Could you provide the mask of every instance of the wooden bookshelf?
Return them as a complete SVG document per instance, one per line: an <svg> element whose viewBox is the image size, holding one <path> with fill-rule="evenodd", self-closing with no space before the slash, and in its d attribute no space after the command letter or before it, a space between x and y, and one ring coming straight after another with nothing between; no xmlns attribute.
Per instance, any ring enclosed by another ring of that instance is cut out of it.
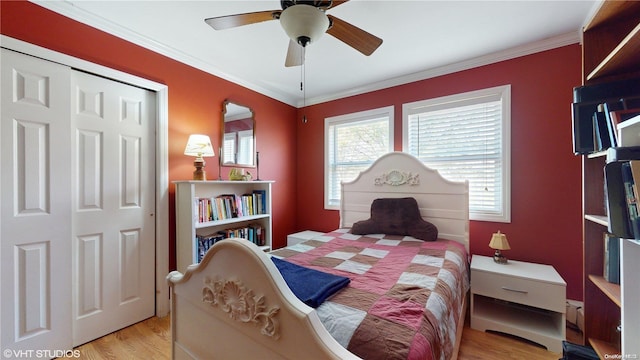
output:
<svg viewBox="0 0 640 360"><path fill-rule="evenodd" d="M609 77L622 78L639 73L637 55L640 48L640 26L638 19L640 12L640 1L604 1L599 9L585 27L583 33L583 75L585 82L595 82L608 80Z"/></svg>
<svg viewBox="0 0 640 360"><path fill-rule="evenodd" d="M593 282L596 286L598 288L610 299L618 306L621 306L621 294L620 285L608 282L603 276L589 275L589 280Z"/></svg>
<svg viewBox="0 0 640 360"><path fill-rule="evenodd" d="M621 329L622 315L625 305L624 269L621 269L621 285L609 283L603 278L604 256L604 237L608 230L609 223L605 207L606 196L604 188L604 174L603 169L606 162L606 153L601 152L582 156L583 182L583 220L584 306L584 335L588 345L592 346L601 359L616 358L630 349L624 349L625 338L638 335L637 320L633 326L629 320L626 328ZM637 57L640 52L640 1L604 1L594 15L583 29L583 85L601 84L640 76L640 62Z"/></svg>
<svg viewBox="0 0 640 360"><path fill-rule="evenodd" d="M589 343L601 359L610 359L619 358L619 352L613 344L602 341L595 339L589 339Z"/></svg>

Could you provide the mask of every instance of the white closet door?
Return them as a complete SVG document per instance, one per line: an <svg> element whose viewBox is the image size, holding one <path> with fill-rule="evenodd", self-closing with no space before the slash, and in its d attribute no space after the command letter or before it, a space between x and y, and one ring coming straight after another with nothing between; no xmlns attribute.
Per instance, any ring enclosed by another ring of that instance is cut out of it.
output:
<svg viewBox="0 0 640 360"><path fill-rule="evenodd" d="M150 91L80 72L72 72L72 102L73 252L73 302L74 308L73 339L74 347L154 315L155 309L155 180L155 93Z"/></svg>
<svg viewBox="0 0 640 360"><path fill-rule="evenodd" d="M0 347L5 357L27 356L28 352L41 349L60 350L71 350L71 304L69 295L71 291L71 203L71 183L69 179L71 159L69 150L70 138L70 68L3 49L1 55L0 183L0 248L1 277L0 298Z"/></svg>

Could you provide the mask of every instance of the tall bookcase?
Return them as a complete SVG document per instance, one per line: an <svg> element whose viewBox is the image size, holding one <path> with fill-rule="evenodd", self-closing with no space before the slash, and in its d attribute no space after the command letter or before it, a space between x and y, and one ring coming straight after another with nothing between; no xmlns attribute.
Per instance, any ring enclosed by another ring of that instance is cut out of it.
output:
<svg viewBox="0 0 640 360"><path fill-rule="evenodd" d="M584 314L584 328L585 342L593 347L602 359L611 357L605 355L618 354L639 354L637 342L640 337L637 296L634 303L630 303L631 296L638 294L638 280L640 276L639 262L623 261L621 285L612 284L603 279L604 249L604 236L607 231L608 221L605 211L604 168L607 153L597 153L583 156L582 164L583 176L583 206ZM585 27L583 31L583 85L590 85L632 78L640 75L640 1L605 1ZM623 240L623 259L633 255L640 256L640 245L630 240Z"/></svg>
<svg viewBox="0 0 640 360"><path fill-rule="evenodd" d="M190 265L198 262L198 235L203 236L224 230L242 228L251 225L260 225L264 232L264 244L260 247L265 251L270 251L272 242L272 181L175 181L176 191L176 244L177 270L183 272ZM232 195L241 196L245 194L252 194L255 190L264 193L264 209L263 213L252 215L246 215L210 221L200 221L197 199L213 199L222 195Z"/></svg>

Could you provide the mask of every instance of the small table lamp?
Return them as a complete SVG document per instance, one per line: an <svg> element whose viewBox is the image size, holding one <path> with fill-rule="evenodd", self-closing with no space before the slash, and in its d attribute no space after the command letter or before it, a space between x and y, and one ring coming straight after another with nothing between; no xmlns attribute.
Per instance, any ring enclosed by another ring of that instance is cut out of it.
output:
<svg viewBox="0 0 640 360"><path fill-rule="evenodd" d="M189 138L184 153L186 155L195 156L194 165L196 169L193 173L193 180L206 180L206 171L204 170L205 162L203 158L204 156L210 157L215 155L209 136L198 134L192 134Z"/></svg>
<svg viewBox="0 0 640 360"><path fill-rule="evenodd" d="M503 250L509 250L510 247L505 234L503 234L499 231L493 234L490 242L489 247L496 250L493 258L496 263L503 264L507 264L507 258L502 255L500 251Z"/></svg>

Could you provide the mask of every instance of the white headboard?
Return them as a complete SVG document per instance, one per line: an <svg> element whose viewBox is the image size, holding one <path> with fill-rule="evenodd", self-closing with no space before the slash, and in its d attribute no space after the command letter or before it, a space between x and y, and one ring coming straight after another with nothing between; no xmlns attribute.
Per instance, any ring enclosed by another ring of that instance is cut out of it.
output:
<svg viewBox="0 0 640 360"><path fill-rule="evenodd" d="M362 172L352 181L341 183L340 227L351 227L353 223L370 218L370 206L375 198L390 198L413 197L417 201L422 217L437 226L439 233L439 238L452 240L462 243L469 251L469 202L468 181L462 182L455 182L444 179L437 171L427 167L415 157L403 152L391 152L380 157L366 170Z"/></svg>

